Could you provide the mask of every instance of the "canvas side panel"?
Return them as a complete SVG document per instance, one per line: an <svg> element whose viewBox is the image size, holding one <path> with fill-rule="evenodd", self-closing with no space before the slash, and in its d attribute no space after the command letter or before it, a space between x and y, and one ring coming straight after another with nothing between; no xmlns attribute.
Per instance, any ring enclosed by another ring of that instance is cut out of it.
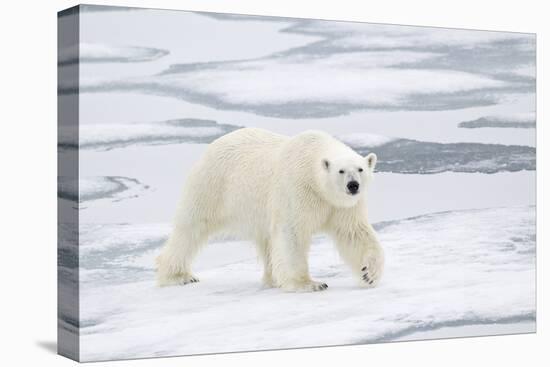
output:
<svg viewBox="0 0 550 367"><path fill-rule="evenodd" d="M58 354L65 356L74 360L79 360L79 258L78 253L79 231L79 218L78 209L79 201L78 190L79 154L78 150L79 132L79 97L78 92L79 70L79 7L74 7L58 13L58 168L58 303L58 329L57 336ZM71 93L60 93L59 90L70 86Z"/></svg>

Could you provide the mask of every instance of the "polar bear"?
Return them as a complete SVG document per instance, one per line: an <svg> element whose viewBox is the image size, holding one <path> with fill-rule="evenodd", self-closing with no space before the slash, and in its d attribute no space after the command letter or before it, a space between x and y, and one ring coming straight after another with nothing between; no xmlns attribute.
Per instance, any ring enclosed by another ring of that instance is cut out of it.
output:
<svg viewBox="0 0 550 367"><path fill-rule="evenodd" d="M308 131L289 137L256 128L243 128L222 136L210 144L201 160L191 169L184 187L172 232L157 259L157 281L160 286L185 284L199 281L191 272L191 265L199 250L213 234L234 236L255 242L264 270L263 281L266 286L277 287L287 291L319 291L328 288L327 284L312 280L308 268L308 254L312 237L316 233L327 233L333 240L340 255L363 287L373 287L378 283L383 271L384 255L374 230L367 220L366 196L368 185L372 178L377 159L373 152L363 158L347 146L324 132Z"/></svg>

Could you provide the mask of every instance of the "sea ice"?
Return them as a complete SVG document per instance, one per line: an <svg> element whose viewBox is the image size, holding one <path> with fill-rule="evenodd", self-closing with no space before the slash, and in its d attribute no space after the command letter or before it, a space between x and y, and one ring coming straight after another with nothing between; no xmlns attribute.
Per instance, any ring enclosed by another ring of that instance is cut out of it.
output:
<svg viewBox="0 0 550 367"><path fill-rule="evenodd" d="M515 113L504 115L498 115L484 116L474 120L461 122L457 125L462 128L482 128L486 127L493 128L536 128L536 116L534 112L530 112L528 113Z"/></svg>
<svg viewBox="0 0 550 367"><path fill-rule="evenodd" d="M199 119L178 119L168 121L145 123L121 123L87 124L78 127L79 131L79 140L78 144L74 140L75 133L67 127L63 130L58 142L58 147L64 149L85 149L108 150L115 148L141 144L150 145L182 143L208 143L229 132L239 128L237 125L219 124L214 121Z"/></svg>
<svg viewBox="0 0 550 367"><path fill-rule="evenodd" d="M517 322L519 332L526 332L525 324L535 321L535 207L509 207L436 213L407 219L378 223L376 227L385 250L387 264L384 278L377 289L360 289L348 270L339 260L329 240L323 236L315 237L310 256L310 267L313 278L329 283L328 291L317 293L285 293L277 289L263 289L260 283L261 270L251 245L240 241L212 242L199 257L195 270L202 282L182 287L157 288L154 279L154 258L171 228L165 224L131 224L81 225L80 268L81 357L83 361L143 357L378 342L405 339L407 335L421 333L429 339L430 331L449 326L510 324L509 332ZM71 264L65 255L65 266ZM445 335L452 336L452 328Z"/></svg>

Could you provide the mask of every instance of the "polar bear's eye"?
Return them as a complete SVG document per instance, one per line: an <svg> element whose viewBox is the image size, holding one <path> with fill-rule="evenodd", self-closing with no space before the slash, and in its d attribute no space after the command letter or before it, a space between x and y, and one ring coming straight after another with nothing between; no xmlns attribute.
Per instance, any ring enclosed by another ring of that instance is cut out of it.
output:
<svg viewBox="0 0 550 367"><path fill-rule="evenodd" d="M340 175L341 174L344 174L344 170L339 170Z"/></svg>
<svg viewBox="0 0 550 367"><path fill-rule="evenodd" d="M358 170L359 172L363 172L363 168L359 168Z"/></svg>

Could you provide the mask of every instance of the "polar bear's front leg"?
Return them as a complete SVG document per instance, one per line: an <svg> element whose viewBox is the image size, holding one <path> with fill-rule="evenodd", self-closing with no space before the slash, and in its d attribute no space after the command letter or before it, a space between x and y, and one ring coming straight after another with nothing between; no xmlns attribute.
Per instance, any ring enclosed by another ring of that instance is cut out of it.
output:
<svg viewBox="0 0 550 367"><path fill-rule="evenodd" d="M341 256L344 260L351 268L352 272L358 279L361 286L369 288L374 287L379 283L384 269L384 252L378 241L375 231L369 224L363 223L359 223L342 230L336 230L333 234L334 240Z"/></svg>
<svg viewBox="0 0 550 367"><path fill-rule="evenodd" d="M304 292L321 291L328 288L327 284L321 282L313 281L309 275L308 262L308 254L311 240L311 236L300 235L290 227L284 227L272 233L272 269L275 282L277 286L286 291L293 292Z"/></svg>
<svg viewBox="0 0 550 367"><path fill-rule="evenodd" d="M366 287L375 287L379 282L383 273L384 267L384 255L383 250L380 245L376 242L366 247L361 263L363 266L360 270L359 277L360 275L360 285ZM354 271L356 274L358 273Z"/></svg>

